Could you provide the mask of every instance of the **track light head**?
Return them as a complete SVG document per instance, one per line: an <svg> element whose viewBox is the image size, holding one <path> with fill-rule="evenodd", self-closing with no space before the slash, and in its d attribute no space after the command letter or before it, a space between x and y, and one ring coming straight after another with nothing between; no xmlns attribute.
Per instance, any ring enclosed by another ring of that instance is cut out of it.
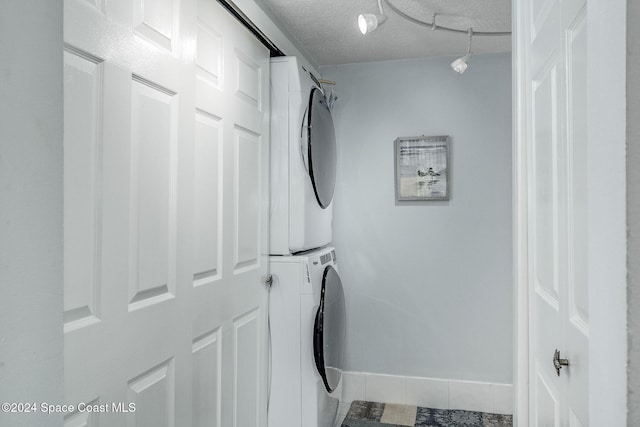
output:
<svg viewBox="0 0 640 427"><path fill-rule="evenodd" d="M471 49L472 38L474 33L472 28L469 28L467 32L468 32L468 47L467 52L464 56L453 61L451 64L452 69L458 73L463 74L466 70L468 66L468 62L472 54Z"/></svg>
<svg viewBox="0 0 640 427"><path fill-rule="evenodd" d="M451 66L453 70L460 74L463 74L466 70L468 66L468 62L470 58L471 54L467 54L462 57L455 60L451 63Z"/></svg>
<svg viewBox="0 0 640 427"><path fill-rule="evenodd" d="M387 16L383 14L360 14L358 18L358 25L360 32L364 35L371 32L381 25L387 20Z"/></svg>

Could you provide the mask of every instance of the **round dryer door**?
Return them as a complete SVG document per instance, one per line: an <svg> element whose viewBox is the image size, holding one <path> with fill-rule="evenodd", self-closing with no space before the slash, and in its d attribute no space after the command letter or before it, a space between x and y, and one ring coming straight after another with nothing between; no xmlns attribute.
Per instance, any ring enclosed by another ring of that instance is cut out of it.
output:
<svg viewBox="0 0 640 427"><path fill-rule="evenodd" d="M343 371L344 349L346 330L346 317L344 293L340 278L336 270L331 266L327 266L324 271L322 283L321 298L314 325L314 354L316 367L328 392L334 391L339 384Z"/></svg>
<svg viewBox="0 0 640 427"><path fill-rule="evenodd" d="M309 173L317 201L323 209L329 206L333 197L336 178L336 144L333 120L324 95L318 88L313 88L310 96L307 119L308 139L308 153Z"/></svg>

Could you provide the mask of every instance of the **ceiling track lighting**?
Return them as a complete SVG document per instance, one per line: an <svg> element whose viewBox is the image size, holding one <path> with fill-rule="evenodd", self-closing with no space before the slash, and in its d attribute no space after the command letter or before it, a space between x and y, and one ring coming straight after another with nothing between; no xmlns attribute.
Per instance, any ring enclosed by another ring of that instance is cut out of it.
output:
<svg viewBox="0 0 640 427"><path fill-rule="evenodd" d="M382 1L394 12L399 16L412 23L429 28L433 30L445 31L457 33L468 34L469 40L467 54L462 57L455 60L451 65L454 70L460 74L464 73L468 66L467 62L471 59L471 41L473 36L507 36L511 34L511 31L501 32L475 31L470 28L465 30L443 26L436 24L436 18L437 14L433 14L431 22L422 21L411 16L399 9L389 0L378 0L378 5L380 14L361 14L358 18L358 25L362 34L368 34L384 23L387 19L382 7Z"/></svg>
<svg viewBox="0 0 640 427"><path fill-rule="evenodd" d="M435 30L445 31L465 34L469 33L467 29L460 29L443 26L436 24L436 18L437 14L433 14L432 22L428 22L417 19L407 14L398 8L389 0L384 0L385 5L398 15L406 20L415 24ZM511 31L501 32L473 31L473 35L478 36L506 36L511 35ZM381 5L380 8L382 10Z"/></svg>
<svg viewBox="0 0 640 427"><path fill-rule="evenodd" d="M375 30L378 26L382 25L387 19L387 17L384 13L382 6L382 0L378 0L379 14L360 14L358 18L358 25L360 30L363 35Z"/></svg>
<svg viewBox="0 0 640 427"><path fill-rule="evenodd" d="M463 74L466 70L468 66L468 63L470 59L472 54L471 49L472 38L474 33L470 27L468 30L468 47L467 52L464 56L453 61L451 64L452 69L458 73Z"/></svg>

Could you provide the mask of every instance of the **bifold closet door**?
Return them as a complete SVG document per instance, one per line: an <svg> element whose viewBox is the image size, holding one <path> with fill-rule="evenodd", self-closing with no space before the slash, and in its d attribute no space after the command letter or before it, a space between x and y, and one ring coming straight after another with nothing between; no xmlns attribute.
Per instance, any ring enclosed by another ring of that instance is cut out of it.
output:
<svg viewBox="0 0 640 427"><path fill-rule="evenodd" d="M214 0L66 0L65 5L64 53L65 93L65 213L65 290L64 299L65 345L65 401L76 409L65 415L65 426L266 426L266 293L263 283L267 270L268 109L269 52Z"/></svg>

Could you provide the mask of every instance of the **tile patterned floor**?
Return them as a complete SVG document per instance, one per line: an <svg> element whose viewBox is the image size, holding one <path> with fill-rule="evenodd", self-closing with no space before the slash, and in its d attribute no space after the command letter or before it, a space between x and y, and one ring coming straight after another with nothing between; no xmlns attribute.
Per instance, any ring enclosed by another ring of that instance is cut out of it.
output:
<svg viewBox="0 0 640 427"><path fill-rule="evenodd" d="M512 426L512 415L492 414L472 411L436 409L402 405L394 405L374 402L354 401L351 405L349 411L341 425L343 427L508 427Z"/></svg>

